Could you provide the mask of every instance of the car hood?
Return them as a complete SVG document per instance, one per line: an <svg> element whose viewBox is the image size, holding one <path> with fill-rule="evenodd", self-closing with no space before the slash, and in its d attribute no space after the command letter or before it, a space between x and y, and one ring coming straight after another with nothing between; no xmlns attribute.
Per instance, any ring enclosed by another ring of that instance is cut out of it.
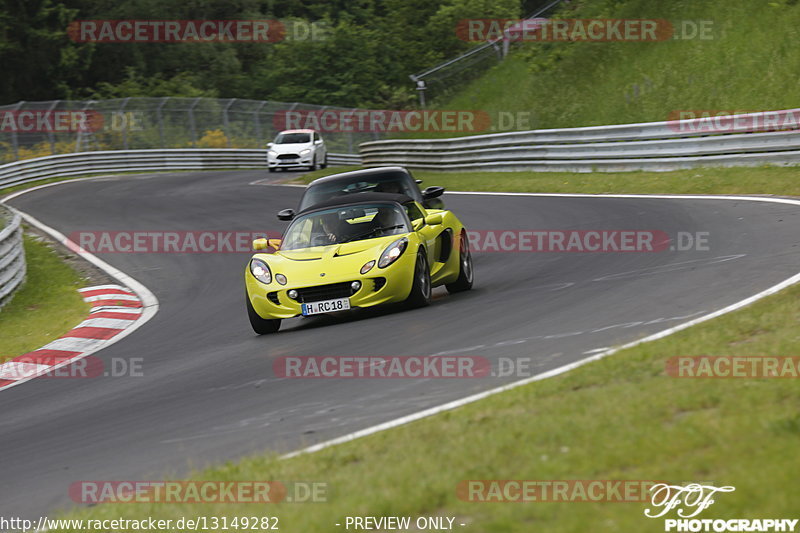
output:
<svg viewBox="0 0 800 533"><path fill-rule="evenodd" d="M321 246L294 250L278 251L273 254L257 254L258 257L266 261L275 274L280 273L288 277L288 286L293 286L324 283L321 274L332 277L352 273L353 280L360 277L360 270L363 265L372 260L377 261L387 246L396 240L409 234L397 234L373 239L357 241L335 245ZM379 272L376 266L370 273Z"/></svg>

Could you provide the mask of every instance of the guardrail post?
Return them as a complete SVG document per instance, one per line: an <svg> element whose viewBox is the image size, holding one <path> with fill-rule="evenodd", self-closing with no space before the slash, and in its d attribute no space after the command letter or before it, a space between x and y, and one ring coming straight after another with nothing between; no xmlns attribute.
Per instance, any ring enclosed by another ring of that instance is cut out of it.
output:
<svg viewBox="0 0 800 533"><path fill-rule="evenodd" d="M231 146L231 138L228 111L230 107L236 100L236 98L231 98L223 108L223 127L225 134L227 147L230 148Z"/></svg>
<svg viewBox="0 0 800 533"><path fill-rule="evenodd" d="M262 108L266 105L267 101L262 101L258 106L254 112L254 119L256 135L259 143L263 143L264 139L263 138L261 125L260 120L260 112Z"/></svg>
<svg viewBox="0 0 800 533"><path fill-rule="evenodd" d="M11 134L12 142L12 148L14 156L14 161L19 160L19 149L16 128L12 128ZM21 101L16 104L14 110L15 114L21 108L25 101ZM15 119L15 123L19 121Z"/></svg>
<svg viewBox="0 0 800 533"><path fill-rule="evenodd" d="M121 121L122 132L123 148L124 150L128 150L129 148L127 132L128 128L127 119L124 114L124 110L126 107L131 97L126 97L123 101L120 108L117 112Z"/></svg>
<svg viewBox="0 0 800 533"><path fill-rule="evenodd" d="M53 129L49 129L47 133L51 151L51 154L54 155L56 154L55 140L55 135ZM60 101L61 100L57 100L52 103L48 109L48 115L50 115L57 106Z"/></svg>
<svg viewBox="0 0 800 533"><path fill-rule="evenodd" d="M156 110L157 116L158 126L159 132L160 144L162 148L166 148L164 129L163 118L162 110L164 106L171 97L163 97L159 103Z"/></svg>
<svg viewBox="0 0 800 533"><path fill-rule="evenodd" d="M84 133L82 128L79 128L76 137L75 147L74 152L81 152L81 144L83 140ZM91 107L96 101L92 100L88 100L82 108L82 111L85 111Z"/></svg>
<svg viewBox="0 0 800 533"><path fill-rule="evenodd" d="M201 99L201 97L196 97L188 109L188 114L189 118L190 128L191 144L194 149L197 143L197 135L195 121L194 113L194 109Z"/></svg>
<svg viewBox="0 0 800 533"><path fill-rule="evenodd" d="M347 139L348 153L353 153L353 147L354 137L353 139L354 134L351 130L348 134ZM358 110L355 108L351 110L354 113Z"/></svg>

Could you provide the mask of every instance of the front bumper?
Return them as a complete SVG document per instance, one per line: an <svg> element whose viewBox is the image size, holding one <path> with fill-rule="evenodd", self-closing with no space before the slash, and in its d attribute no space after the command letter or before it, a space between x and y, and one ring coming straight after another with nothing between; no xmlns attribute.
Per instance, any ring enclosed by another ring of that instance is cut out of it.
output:
<svg viewBox="0 0 800 533"><path fill-rule="evenodd" d="M365 308L383 304L403 302L409 296L413 281L415 255L405 254L394 263L385 269L374 268L366 274L326 276L324 283L291 283L291 276L291 272L276 272L286 274L290 282L283 287L273 280L271 284L264 284L254 278L247 267L245 273L247 293L253 307L259 316L266 319L284 319L302 316L302 298L295 300L288 297L288 290L295 289L302 293L304 289L311 289L344 283L349 284L354 281L361 281L361 288L349 296L351 308ZM316 301L348 296L345 294L334 294L336 295L317 297Z"/></svg>
<svg viewBox="0 0 800 533"><path fill-rule="evenodd" d="M267 156L267 163L269 168L287 168L299 166L311 166L313 160L314 154L312 153L304 156L298 156L294 158L279 159L279 157Z"/></svg>

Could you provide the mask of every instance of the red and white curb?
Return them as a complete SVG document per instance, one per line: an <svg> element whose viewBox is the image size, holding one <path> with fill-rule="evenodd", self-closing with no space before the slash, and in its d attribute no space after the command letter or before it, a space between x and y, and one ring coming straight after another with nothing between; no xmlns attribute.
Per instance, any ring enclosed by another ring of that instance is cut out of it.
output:
<svg viewBox="0 0 800 533"><path fill-rule="evenodd" d="M118 285L100 285L79 290L84 300L91 304L91 311L87 318L66 334L39 349L17 357L0 365L0 390L4 389L49 373L62 366L72 363L89 355L116 341L116 337L132 326L142 317L143 301L129 289Z"/></svg>

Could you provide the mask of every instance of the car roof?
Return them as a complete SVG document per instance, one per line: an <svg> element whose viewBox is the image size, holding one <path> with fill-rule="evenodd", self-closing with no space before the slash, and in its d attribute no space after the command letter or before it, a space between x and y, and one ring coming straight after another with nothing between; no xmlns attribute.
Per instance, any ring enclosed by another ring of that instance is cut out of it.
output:
<svg viewBox="0 0 800 533"><path fill-rule="evenodd" d="M290 133L314 133L315 131L316 130L308 129L292 129L288 130L284 130L278 133L281 133L279 134Z"/></svg>
<svg viewBox="0 0 800 533"><path fill-rule="evenodd" d="M402 173L410 178L410 174L406 168L399 166L394 166L390 167L378 167L358 170L334 174L316 179L308 184L310 186L315 184L333 182L339 180L349 180L356 177L361 177L368 178L387 174Z"/></svg>
<svg viewBox="0 0 800 533"><path fill-rule="evenodd" d="M298 215L333 207L357 205L371 203L390 203L403 204L414 201L414 199L404 194L398 194L374 192L358 192L356 193L339 195L324 201L315 204L301 211Z"/></svg>

